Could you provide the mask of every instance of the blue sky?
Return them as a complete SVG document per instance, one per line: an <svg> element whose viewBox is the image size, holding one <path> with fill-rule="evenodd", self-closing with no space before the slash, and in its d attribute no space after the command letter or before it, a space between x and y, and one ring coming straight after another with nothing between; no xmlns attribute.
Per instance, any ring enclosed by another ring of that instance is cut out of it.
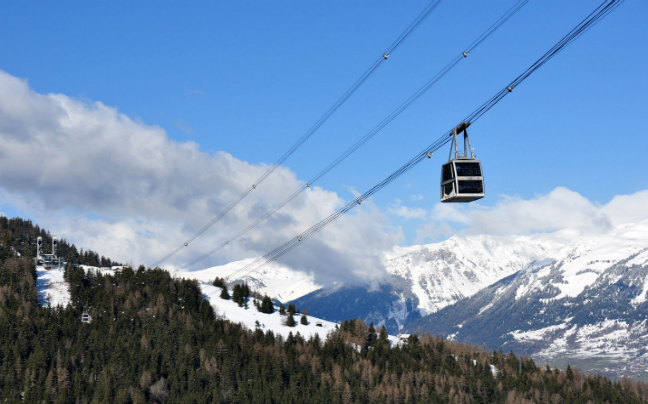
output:
<svg viewBox="0 0 648 404"><path fill-rule="evenodd" d="M173 142L195 141L201 151L212 153L222 151L251 164L272 163L323 114L428 3L424 1L288 2L114 2L4 2L0 8L0 70L26 81L36 94L62 94L86 103L98 101L143 124L162 127ZM478 205L487 208L501 202L504 194L529 200L563 186L596 204L606 204L616 195L632 194L648 188L644 118L648 104L647 56L644 51L648 38L648 3L629 0L531 77L472 127L471 139L486 174L487 197ZM525 69L601 2L592 0L572 2L531 0L523 9L383 131L320 182L320 186L350 200L352 188L362 192L377 183L475 109ZM392 111L516 2L512 1L445 1L429 17L365 84L285 165L303 181L311 177ZM405 232L401 243L412 243L421 221L388 213L400 204L428 211L438 202L439 173L446 151L419 166L374 197L374 204ZM31 214L5 198L3 212ZM92 218L106 214L87 209L84 213Z"/></svg>

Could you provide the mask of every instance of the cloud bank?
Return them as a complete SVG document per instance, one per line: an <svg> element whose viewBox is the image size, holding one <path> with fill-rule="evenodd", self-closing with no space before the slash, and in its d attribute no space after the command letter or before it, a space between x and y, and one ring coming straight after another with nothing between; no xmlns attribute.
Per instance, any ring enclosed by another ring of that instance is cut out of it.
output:
<svg viewBox="0 0 648 404"><path fill-rule="evenodd" d="M549 193L527 200L517 197L503 196L497 204L491 207L485 207L477 203L466 205L438 203L426 217L426 223L417 230L418 241L435 240L446 237L460 228L464 234L521 235L543 232L553 232L566 229L572 230L577 235L604 233L621 224L639 222L648 219L648 189L631 195L615 196L608 204L600 205L592 202L578 193L563 187L558 187Z"/></svg>
<svg viewBox="0 0 648 404"><path fill-rule="evenodd" d="M172 142L162 128L138 122L99 102L87 103L59 94L39 94L30 89L27 82L0 71L0 139L4 147L0 151L0 183L2 200L32 218L45 228L85 248L91 248L114 259L126 262L151 264L181 243L207 222L258 178L268 166L248 164L225 152L209 153L201 151L195 142ZM380 280L385 273L379 258L380 253L395 244L402 235L375 206L367 203L355 214L345 217L287 257L284 263L296 269L314 273L318 282ZM313 186L263 224L223 250L191 269L262 255L330 214L346 203L338 194ZM303 184L290 169L280 168L248 197L211 229L167 263L170 267L179 266L219 244L270 209Z"/></svg>

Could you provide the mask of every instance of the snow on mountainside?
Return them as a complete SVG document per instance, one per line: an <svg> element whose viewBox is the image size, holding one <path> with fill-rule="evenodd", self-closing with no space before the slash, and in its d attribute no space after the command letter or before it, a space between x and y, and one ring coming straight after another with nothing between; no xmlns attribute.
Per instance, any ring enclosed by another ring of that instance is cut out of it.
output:
<svg viewBox="0 0 648 404"><path fill-rule="evenodd" d="M549 251L561 247L573 235L564 231L551 234L503 237L493 236L456 236L440 243L408 247L396 247L388 256L385 265L391 277L391 283L374 290L355 286L319 290L296 300L300 307L307 307L314 314L330 320L340 321L346 318L359 317L368 323L373 322L377 325L385 325L389 333L395 333L422 315L434 312L476 293L483 288L522 269Z"/></svg>
<svg viewBox="0 0 648 404"><path fill-rule="evenodd" d="M307 316L308 321L307 325L300 324L301 314L295 314L296 327L286 327L283 323L286 317L279 314L278 310L271 314L260 313L251 303L248 308L240 307L236 303L231 300L225 300L220 298L221 289L208 284L202 283L201 288L204 296L209 300L217 315L218 316L243 325L252 330L259 328L264 331L272 330L275 334L279 334L286 338L291 332L295 335L298 331L304 338L309 338L317 333L322 340L326 339L328 334L335 329L336 323L323 320ZM322 326L316 326L319 322ZM260 325L256 325L257 320Z"/></svg>
<svg viewBox="0 0 648 404"><path fill-rule="evenodd" d="M313 277L302 272L292 270L276 263L271 263L258 270L246 273L241 273L231 279L230 283L238 281L243 282L247 282L252 290L256 290L280 301L285 302L293 300L321 288L320 286L315 283ZM177 277L189 279L196 279L203 283L210 284L217 277L226 278L235 271L243 267L255 259L248 259L196 271L176 271L173 275Z"/></svg>
<svg viewBox="0 0 648 404"><path fill-rule="evenodd" d="M423 314L434 312L459 300L472 295L487 286L522 269L542 255L561 246L560 235L548 235L502 237L492 236L456 236L440 243L402 248L395 248L392 258L386 262L387 271L396 278L400 278L408 284L412 294L418 299L418 309Z"/></svg>
<svg viewBox="0 0 648 404"><path fill-rule="evenodd" d="M603 361L609 364L609 373L616 367L648 372L648 221L620 226L605 234L577 238L567 245L547 253L522 271L432 315L419 319L408 326L408 331L427 331L437 335L449 336L461 341L486 344L494 348L498 347L531 353L536 358L549 361L570 359Z"/></svg>

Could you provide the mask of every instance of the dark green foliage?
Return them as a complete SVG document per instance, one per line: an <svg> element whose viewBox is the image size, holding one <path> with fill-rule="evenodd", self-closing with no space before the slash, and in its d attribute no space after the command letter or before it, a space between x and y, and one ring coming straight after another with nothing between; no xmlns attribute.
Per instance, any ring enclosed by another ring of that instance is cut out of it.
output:
<svg viewBox="0 0 648 404"><path fill-rule="evenodd" d="M308 320L306 314L304 314L301 316L300 323L303 325L308 325Z"/></svg>
<svg viewBox="0 0 648 404"><path fill-rule="evenodd" d="M212 284L213 286L222 288L226 288L227 286L224 278L222 278L216 277Z"/></svg>
<svg viewBox="0 0 648 404"><path fill-rule="evenodd" d="M294 327L296 324L296 322L292 313L288 313L288 315L286 319L285 320L285 325L289 327Z"/></svg>
<svg viewBox="0 0 648 404"><path fill-rule="evenodd" d="M230 299L230 295L228 291L227 287L223 287L221 292L220 297L221 299L228 300Z"/></svg>
<svg viewBox="0 0 648 404"><path fill-rule="evenodd" d="M294 303L289 303L287 308L287 312L293 315L297 312L296 308Z"/></svg>
<svg viewBox="0 0 648 404"><path fill-rule="evenodd" d="M286 313L286 309L283 303L281 303L279 309L280 316L281 315L285 315Z"/></svg>
<svg viewBox="0 0 648 404"><path fill-rule="evenodd" d="M232 296L232 300L240 306L247 306L247 300L250 295L250 290L248 285L245 283L243 284L235 284L233 288Z"/></svg>
<svg viewBox="0 0 648 404"><path fill-rule="evenodd" d="M274 305L270 297L266 295L267 296L264 296L261 304L258 308L259 311L266 314L270 314L274 312Z"/></svg>

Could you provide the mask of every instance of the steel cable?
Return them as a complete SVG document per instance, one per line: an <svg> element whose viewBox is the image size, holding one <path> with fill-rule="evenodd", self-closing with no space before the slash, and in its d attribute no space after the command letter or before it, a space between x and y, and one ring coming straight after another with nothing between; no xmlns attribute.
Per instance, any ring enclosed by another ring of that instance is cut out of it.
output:
<svg viewBox="0 0 648 404"><path fill-rule="evenodd" d="M442 0L432 0L428 5L386 50L361 76L333 105L314 125L296 141L293 145L248 188L237 198L227 206L209 222L188 239L155 263L152 267L157 267L177 253L219 221L223 217L271 174L325 123L328 119L375 71L389 56L429 15L439 4Z"/></svg>
<svg viewBox="0 0 648 404"><path fill-rule="evenodd" d="M276 260L313 236L343 215L411 169L451 140L452 129L421 152L417 154L408 162L382 181L346 205L304 232L245 266L231 273L226 278L230 279L237 274L251 272L261 267L271 261ZM533 73L611 12L625 0L606 0L526 70L520 75L464 119L464 122L474 122L482 116Z"/></svg>
<svg viewBox="0 0 648 404"><path fill-rule="evenodd" d="M206 253L183 265L181 269L185 269L203 260L228 245L233 241L238 238L264 221L333 169L368 141L385 127L416 101L447 73L462 60L466 58L467 54L473 50L523 7L529 0L520 0L503 15L474 41L461 53L454 58L434 76L398 107L377 125L321 171L312 178L304 185L268 212L251 224L227 240Z"/></svg>

